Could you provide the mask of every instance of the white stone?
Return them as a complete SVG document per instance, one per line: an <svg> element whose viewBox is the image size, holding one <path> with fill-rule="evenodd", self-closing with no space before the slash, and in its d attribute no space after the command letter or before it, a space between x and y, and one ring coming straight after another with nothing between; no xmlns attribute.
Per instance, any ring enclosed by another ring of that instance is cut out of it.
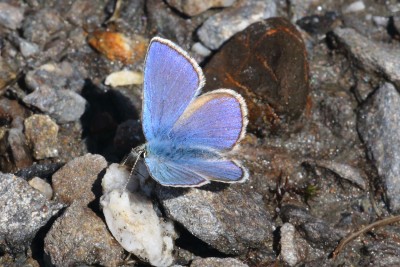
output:
<svg viewBox="0 0 400 267"><path fill-rule="evenodd" d="M143 82L143 74L139 72L130 71L126 70L121 70L123 71L114 72L107 76L104 83L112 87L122 86L138 84L142 84Z"/></svg>
<svg viewBox="0 0 400 267"><path fill-rule="evenodd" d="M115 238L125 250L132 253L143 260L155 266L168 266L172 264L173 260L172 254L174 247L174 241L177 236L174 229L172 222L167 221L163 218L159 218L154 210L153 205L150 199L138 192L131 192L126 189L127 181L131 173L124 167L119 167L118 164L112 164L108 169L102 181L103 191L105 192L100 201L108 228ZM134 182L132 188L137 188L138 182ZM134 176L131 180L135 180Z"/></svg>
<svg viewBox="0 0 400 267"><path fill-rule="evenodd" d="M363 11L365 9L365 5L363 1L356 1L346 7L343 11L343 13L347 13L358 12Z"/></svg>

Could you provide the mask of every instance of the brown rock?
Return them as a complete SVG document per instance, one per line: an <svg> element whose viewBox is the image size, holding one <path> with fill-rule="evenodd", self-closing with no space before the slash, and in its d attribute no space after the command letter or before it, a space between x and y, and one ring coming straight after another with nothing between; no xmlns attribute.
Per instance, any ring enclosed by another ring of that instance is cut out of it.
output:
<svg viewBox="0 0 400 267"><path fill-rule="evenodd" d="M84 204L78 201L72 204L61 217L56 220L45 239L45 250L50 256L53 264L57 266L96 265L107 266L118 266L122 261L123 250L110 234L102 220L91 210L83 205Z"/></svg>
<svg viewBox="0 0 400 267"><path fill-rule="evenodd" d="M88 39L88 42L92 47L105 56L111 61L118 60L125 63L133 63L139 61L143 59L147 50L147 40L140 36L135 36L132 38L130 38L121 33L116 32L96 31L90 35Z"/></svg>
<svg viewBox="0 0 400 267"><path fill-rule="evenodd" d="M52 181L55 197L64 203L70 204L78 199L87 204L95 199L95 195L93 191L93 186L100 172L107 167L107 161L100 155L87 154L69 162L52 176Z"/></svg>
<svg viewBox="0 0 400 267"><path fill-rule="evenodd" d="M283 124L296 119L302 114L307 105L309 90L309 78L307 56L304 43L299 32L290 22L283 18L271 18L251 25L243 31L237 34L229 41L222 48L205 67L205 74L207 81L205 90L220 88L230 88L239 92L246 100L249 110L249 124L252 130L262 129L269 126L281 128Z"/></svg>
<svg viewBox="0 0 400 267"><path fill-rule="evenodd" d="M39 159L54 157L58 156L58 152L57 137L59 128L57 124L47 115L36 114L31 116L24 121L25 131L25 136L27 140L31 145L33 150L33 154L34 158Z"/></svg>

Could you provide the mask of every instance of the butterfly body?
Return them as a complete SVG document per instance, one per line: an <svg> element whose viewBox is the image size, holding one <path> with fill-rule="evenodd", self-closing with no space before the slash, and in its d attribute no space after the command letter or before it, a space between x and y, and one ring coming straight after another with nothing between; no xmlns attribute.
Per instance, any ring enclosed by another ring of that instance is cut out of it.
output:
<svg viewBox="0 0 400 267"><path fill-rule="evenodd" d="M204 83L204 76L199 66L187 53L170 41L155 36L151 41L146 58L144 76L143 108L142 121L144 132L147 142L142 148L145 152L145 163L151 176L162 185L185 187L200 186L213 180L223 182L242 182L248 178L247 170L238 162L228 157L229 152L234 149L244 136L247 123L247 109L243 98L233 90L225 89L220 89L198 96Z"/></svg>

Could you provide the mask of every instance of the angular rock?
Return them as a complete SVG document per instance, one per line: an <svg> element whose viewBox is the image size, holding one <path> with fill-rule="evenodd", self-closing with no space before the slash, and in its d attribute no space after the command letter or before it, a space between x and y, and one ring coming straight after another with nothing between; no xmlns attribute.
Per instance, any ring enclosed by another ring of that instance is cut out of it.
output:
<svg viewBox="0 0 400 267"><path fill-rule="evenodd" d="M42 45L46 44L51 38L53 33L59 31L64 27L64 23L62 18L56 9L45 8L33 12L26 16L23 22L22 27L23 36L29 41L33 42L37 44Z"/></svg>
<svg viewBox="0 0 400 267"><path fill-rule="evenodd" d="M75 201L71 206L67 208L63 215L54 222L44 241L45 251L50 255L52 263L57 266L97 265L106 266L119 266L123 261L123 250L110 234L102 220L91 210L79 201Z"/></svg>
<svg viewBox="0 0 400 267"><path fill-rule="evenodd" d="M57 137L59 128L57 124L51 120L50 116L44 115L36 114L24 120L25 131L25 135L27 140L31 145L33 150L33 155L35 159L41 159L54 157L58 157L58 148Z"/></svg>
<svg viewBox="0 0 400 267"><path fill-rule="evenodd" d="M0 174L0 210L1 214L0 225L0 250L10 253L17 253L24 252L30 245L32 240L41 227L45 225L51 217L57 213L63 206L62 204L48 201L45 196L35 189L30 186L25 180L16 176L9 174Z"/></svg>
<svg viewBox="0 0 400 267"><path fill-rule="evenodd" d="M269 0L254 0L250 1L242 0L235 5L222 11L214 16L208 18L199 29L197 33L202 43L209 48L214 50L219 48L223 43L235 34L243 30L252 23L276 16L276 5L275 1Z"/></svg>
<svg viewBox="0 0 400 267"><path fill-rule="evenodd" d="M325 248L333 249L337 244L342 237L342 233L339 232L330 225L323 220L317 218L312 216L308 211L302 208L298 207L294 205L286 205L281 208L280 215L281 218L284 223L289 223L295 226L305 239L310 242L317 246Z"/></svg>
<svg viewBox="0 0 400 267"><path fill-rule="evenodd" d="M23 123L21 117L18 117L13 120L12 125L13 127L9 130L7 139L11 153L12 157L13 164L17 170L32 165L32 158L29 151L23 130Z"/></svg>
<svg viewBox="0 0 400 267"><path fill-rule="evenodd" d="M300 34L295 27L287 20L283 18L273 18L255 23L231 38L211 59L204 69L205 76L207 81L204 90L207 91L219 88L230 88L237 91L245 98L249 111L250 130L257 130L272 127L283 127L289 122L298 118L303 112L307 104L309 92L308 62L304 43Z"/></svg>
<svg viewBox="0 0 400 267"><path fill-rule="evenodd" d="M167 0L167 3L172 6L176 9L185 14L189 16L195 16L211 8L224 7L228 7L232 5L237 0L202 0L204 1L192 0L187 1L179 0Z"/></svg>
<svg viewBox="0 0 400 267"><path fill-rule="evenodd" d="M85 76L87 76L87 71L76 62L64 61L60 63L55 63L53 62L45 64L31 71L27 72L25 79L26 86L33 91L45 86L49 87L54 90L59 90L64 89L71 90L75 92L81 92L85 84Z"/></svg>
<svg viewBox="0 0 400 267"><path fill-rule="evenodd" d="M280 237L281 235L280 243L281 247L280 251L280 255L284 261L290 266L294 266L299 263L303 259L304 259L307 253L307 249L306 242L301 242L299 237L294 226L290 223L286 223L281 226L280 231Z"/></svg>
<svg viewBox="0 0 400 267"><path fill-rule="evenodd" d="M79 200L83 203L88 204L95 199L95 193L101 194L98 192L94 192L94 188L101 189L94 187L95 183L98 179L99 174L107 167L107 161L100 155L87 154L77 158L69 162L59 170L52 176L52 181L55 197L64 203L69 204L75 201Z"/></svg>
<svg viewBox="0 0 400 267"><path fill-rule="evenodd" d="M394 84L386 83L376 91L362 107L359 111L358 124L358 130L362 138L365 143L372 161L378 170L379 177L384 185L390 209L396 212L400 211L400 147L396 144L400 144L400 94L393 85Z"/></svg>
<svg viewBox="0 0 400 267"><path fill-rule="evenodd" d="M201 267L205 266L210 267L218 267L223 266L236 267L248 267L248 265L234 258L217 258L211 257L209 258L200 258L194 259L190 265L190 267Z"/></svg>
<svg viewBox="0 0 400 267"><path fill-rule="evenodd" d="M396 49L388 49L388 47L383 44L376 43L372 41L367 37L363 36L353 29L347 28L336 28L333 34L337 37L337 41L342 45L344 49L355 62L356 66L368 72L375 73L388 79L398 87L400 87L400 72L398 71L400 68L400 55Z"/></svg>
<svg viewBox="0 0 400 267"><path fill-rule="evenodd" d="M58 90L54 90L49 87L45 85L36 90L23 98L23 100L26 104L34 106L50 116L60 123L66 123L75 121L79 120L85 111L86 101L83 97L76 93L72 91L63 89Z"/></svg>
<svg viewBox="0 0 400 267"><path fill-rule="evenodd" d="M191 189L187 191L165 187L160 187L157 194L168 216L181 224L190 232L194 235L222 252L229 254L241 254L246 252L249 247L259 247L263 243L272 238L272 229L271 218L269 214L265 209L262 197L256 193L245 193L240 186L231 186L224 189L216 190L215 192L207 191L206 188L198 189Z"/></svg>
<svg viewBox="0 0 400 267"><path fill-rule="evenodd" d="M10 29L14 30L18 29L21 25L22 21L24 18L24 14L23 9L16 6L11 5L7 3L0 3L0 25Z"/></svg>
<svg viewBox="0 0 400 267"><path fill-rule="evenodd" d="M38 45L34 43L27 41L21 38L19 42L19 47L21 52L24 57L30 57L39 53L40 50Z"/></svg>

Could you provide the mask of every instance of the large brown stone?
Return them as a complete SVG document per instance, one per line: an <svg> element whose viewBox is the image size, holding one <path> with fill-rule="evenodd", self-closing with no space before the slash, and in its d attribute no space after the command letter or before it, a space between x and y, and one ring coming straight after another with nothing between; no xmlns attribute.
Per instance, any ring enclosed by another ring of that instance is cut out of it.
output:
<svg viewBox="0 0 400 267"><path fill-rule="evenodd" d="M306 107L309 93L309 79L307 55L304 43L300 34L294 26L287 20L283 18L271 18L251 25L241 32L232 37L210 61L206 66L204 70L207 81L205 91L218 88L230 88L239 92L246 100L249 110L250 130L256 130L266 128L282 128L285 124L298 118Z"/></svg>

